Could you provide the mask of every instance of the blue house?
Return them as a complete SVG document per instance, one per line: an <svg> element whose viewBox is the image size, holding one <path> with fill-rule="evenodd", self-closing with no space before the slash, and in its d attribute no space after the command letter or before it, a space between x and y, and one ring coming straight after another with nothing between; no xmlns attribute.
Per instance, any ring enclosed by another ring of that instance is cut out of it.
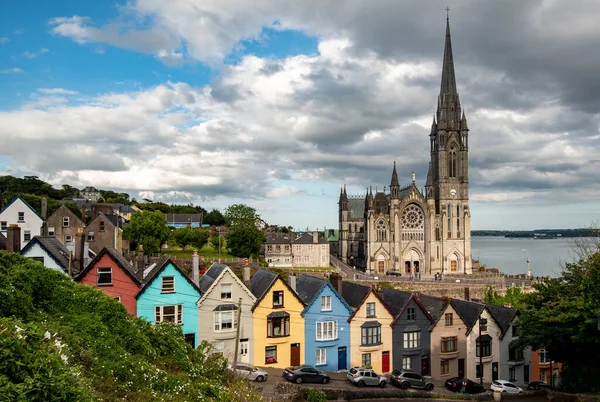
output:
<svg viewBox="0 0 600 402"><path fill-rule="evenodd" d="M200 298L200 291L198 287L174 262L169 259L148 273L144 278L144 285L136 295L137 303L137 316L155 324L166 321L181 325L185 339L192 347L196 347L198 343L198 310L197 303Z"/></svg>
<svg viewBox="0 0 600 402"><path fill-rule="evenodd" d="M302 275L296 282L296 292L307 305L301 314L305 321L305 363L326 371L336 371L349 369L350 360L350 325L347 321L353 310L339 294L331 283L323 279L308 275Z"/></svg>

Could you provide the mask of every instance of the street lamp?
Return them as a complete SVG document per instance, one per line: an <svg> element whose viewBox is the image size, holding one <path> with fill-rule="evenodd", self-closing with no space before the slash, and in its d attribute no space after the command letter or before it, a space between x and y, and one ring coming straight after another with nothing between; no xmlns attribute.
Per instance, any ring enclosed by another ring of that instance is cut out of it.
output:
<svg viewBox="0 0 600 402"><path fill-rule="evenodd" d="M526 249L522 249L523 252L527 252L527 261L526 259L527 264L528 274L528 278L531 279L530 259L528 250Z"/></svg>
<svg viewBox="0 0 600 402"><path fill-rule="evenodd" d="M479 321L479 346L480 368L480 385L483 385L483 341L481 337L481 332L487 330L487 318L480 318Z"/></svg>

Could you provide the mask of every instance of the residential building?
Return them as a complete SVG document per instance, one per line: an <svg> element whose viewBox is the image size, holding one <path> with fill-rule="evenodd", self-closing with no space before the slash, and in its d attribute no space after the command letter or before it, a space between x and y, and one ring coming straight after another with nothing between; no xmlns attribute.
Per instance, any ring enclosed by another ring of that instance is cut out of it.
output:
<svg viewBox="0 0 600 402"><path fill-rule="evenodd" d="M546 349L542 348L531 352L531 381L542 381L555 386L560 385L560 373L562 368L562 364L552 360L550 355Z"/></svg>
<svg viewBox="0 0 600 402"><path fill-rule="evenodd" d="M97 254L105 247L113 247L119 251L123 251L122 228L126 222L123 218L116 214L106 215L103 213L99 213L84 229L86 240L89 244L90 249Z"/></svg>
<svg viewBox="0 0 600 402"><path fill-rule="evenodd" d="M254 341L253 315L251 309L256 301L255 297L252 293L232 271L229 267L223 264L213 263L200 279L199 286L201 297L198 303L198 338L210 342L216 351L220 353L231 362L235 352L236 331L239 324L239 340L237 362L253 363L255 339ZM240 320L238 323L238 311L241 307Z"/></svg>
<svg viewBox="0 0 600 402"><path fill-rule="evenodd" d="M41 228L44 221L34 208L29 205L26 201L19 197L15 197L0 213L0 232L6 236L9 225L14 224L18 225L20 228L20 242L22 248L35 236L39 236L41 233Z"/></svg>
<svg viewBox="0 0 600 402"><path fill-rule="evenodd" d="M456 83L449 24L447 21L440 91L430 134L429 168L423 193L417 185L415 174L407 185L401 185L394 161L389 191L372 191L372 187L363 195L348 195L345 186L341 189L338 203L340 240L339 255L343 262L367 271L381 274L388 271L400 271L406 274L431 276L435 274L455 273L468 274L472 273L470 224L468 146L469 130L465 113L461 108Z"/></svg>
<svg viewBox="0 0 600 402"><path fill-rule="evenodd" d="M145 319L152 324L157 324L163 322L169 322L181 325L182 331L187 342L195 348L198 344L198 307L197 303L200 298L200 291L197 285L172 261L168 258L162 265L158 266L146 275L142 287L135 297L137 301L137 316Z"/></svg>
<svg viewBox="0 0 600 402"><path fill-rule="evenodd" d="M101 197L101 192L94 187L90 186L88 186L83 189L79 191L79 197L82 199L93 202L97 202Z"/></svg>
<svg viewBox="0 0 600 402"><path fill-rule="evenodd" d="M250 281L250 289L257 300L252 308L254 323L254 337L255 341L254 360L255 365L283 368L304 363L304 318L300 315L306 306L297 294L295 290L276 273L265 269L259 269Z"/></svg>
<svg viewBox="0 0 600 402"><path fill-rule="evenodd" d="M74 241L77 231L85 227L84 223L73 211L63 204L44 222L42 230L44 236L55 236L62 244L67 245L68 242Z"/></svg>
<svg viewBox="0 0 600 402"><path fill-rule="evenodd" d="M308 232L295 239L292 244L293 264L294 267L330 267L330 260L329 243L317 232Z"/></svg>
<svg viewBox="0 0 600 402"><path fill-rule="evenodd" d="M430 330L431 353L431 376L438 380L444 381L452 377L456 377L465 378L466 373L467 343L466 331L467 325L463 319L464 309L461 308L461 315L457 310L457 301L453 298L444 308ZM481 309L477 308L475 312L468 314L471 328L477 320Z"/></svg>
<svg viewBox="0 0 600 402"><path fill-rule="evenodd" d="M179 214L165 213L165 217L167 221L167 226L177 228L183 228L187 227L198 228L202 227L203 214Z"/></svg>
<svg viewBox="0 0 600 402"><path fill-rule="evenodd" d="M479 381L483 374L483 382L488 383L499 379L499 365L502 358L500 351L500 336L502 330L499 324L486 306L482 304L473 302L453 300L452 301L462 305L456 309L463 316L463 320L467 323L466 333L467 357L466 373L467 377ZM479 316L475 317L476 311L479 311ZM508 356L504 357L507 361ZM475 321L471 320L476 317Z"/></svg>
<svg viewBox="0 0 600 402"><path fill-rule="evenodd" d="M268 263L270 267L292 267L293 256L292 255L292 246L288 237L279 237L269 236L265 242L264 247L264 253L266 262Z"/></svg>
<svg viewBox="0 0 600 402"><path fill-rule="evenodd" d="M427 377L431 374L430 365L430 335L429 330L434 321L432 317L416 295L410 293L392 289L382 288L382 299L395 316L392 323L393 357L393 368L416 371Z"/></svg>
<svg viewBox="0 0 600 402"><path fill-rule="evenodd" d="M346 370L350 368L350 326L348 320L353 310L335 289L333 284L321 278L308 275L301 275L296 282L297 293L307 306L302 313L305 329L305 364L314 366L321 370L330 371ZM341 286L341 276L337 276L339 280Z"/></svg>
<svg viewBox="0 0 600 402"><path fill-rule="evenodd" d="M133 265L128 261L113 247L104 247L96 256L75 278L76 281L89 286L96 287L107 295L117 300L123 304L129 314L136 317L136 310L137 306L136 295L142 286L141 277L141 272L136 271Z"/></svg>
<svg viewBox="0 0 600 402"><path fill-rule="evenodd" d="M29 241L21 251L22 256L41 262L46 267L65 274L69 274L70 257L69 259L70 252L63 243L62 243L54 236L36 236L30 241Z"/></svg>
<svg viewBox="0 0 600 402"><path fill-rule="evenodd" d="M329 249L330 253L335 255L339 255L339 248L338 250L339 242L339 229L325 229L323 233L323 237L326 239L329 244Z"/></svg>
<svg viewBox="0 0 600 402"><path fill-rule="evenodd" d="M377 292L367 287L366 293L356 285L344 282L342 286L342 296L354 310L348 321L350 322L351 366L370 367L379 374L391 372L394 367L392 366L393 358L392 324L394 316ZM365 294L359 304L354 303L361 294Z"/></svg>

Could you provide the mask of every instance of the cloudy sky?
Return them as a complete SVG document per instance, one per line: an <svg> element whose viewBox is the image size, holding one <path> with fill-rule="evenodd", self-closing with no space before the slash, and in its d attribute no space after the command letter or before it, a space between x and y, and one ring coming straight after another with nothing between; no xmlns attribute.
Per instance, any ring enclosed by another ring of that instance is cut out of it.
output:
<svg viewBox="0 0 600 402"><path fill-rule="evenodd" d="M516 0L493 1L309 0L200 0L63 1L4 0L0 17L0 174L37 175L57 186L63 183L129 192L132 197L221 208L240 202L254 206L269 223L313 228L337 227L337 202L340 186L346 184L350 193L364 193L367 184L380 189L389 185L393 161L397 161L401 183L408 184L414 169L419 187L425 183L429 153L428 134L439 91L446 11L449 5L457 83L470 126L470 193L473 229L521 229L582 227L600 219L600 132L600 1Z"/></svg>

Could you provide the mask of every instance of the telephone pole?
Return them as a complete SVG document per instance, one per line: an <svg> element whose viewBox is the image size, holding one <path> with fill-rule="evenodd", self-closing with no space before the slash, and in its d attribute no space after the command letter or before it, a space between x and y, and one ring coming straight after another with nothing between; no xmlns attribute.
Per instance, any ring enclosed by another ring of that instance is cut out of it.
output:
<svg viewBox="0 0 600 402"><path fill-rule="evenodd" d="M240 333L241 321L240 323L241 318L242 306L242 298L239 298L238 303L237 322L236 333L235 346L235 350L233 360L232 369L234 374L237 374L236 369L237 364L238 352Z"/></svg>

